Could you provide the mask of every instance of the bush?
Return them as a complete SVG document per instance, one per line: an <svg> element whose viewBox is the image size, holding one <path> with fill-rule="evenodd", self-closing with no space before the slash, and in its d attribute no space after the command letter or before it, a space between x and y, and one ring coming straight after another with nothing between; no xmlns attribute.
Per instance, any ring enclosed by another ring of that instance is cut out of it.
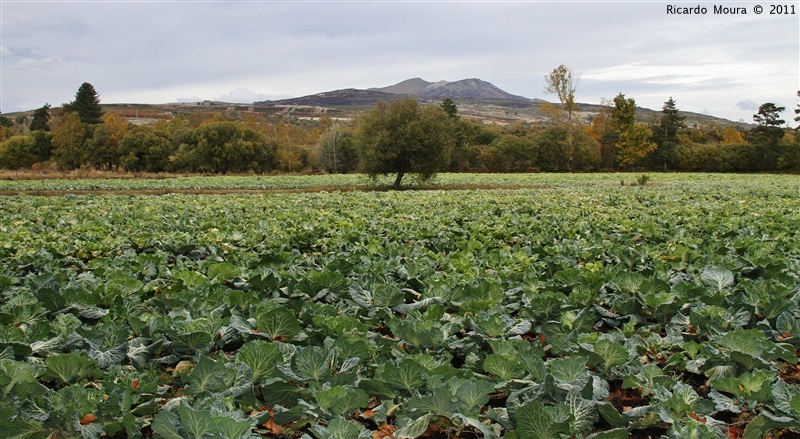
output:
<svg viewBox="0 0 800 439"><path fill-rule="evenodd" d="M35 137L28 135L23 136L14 136L8 139L0 145L0 168L9 169L14 169L29 168L38 161L35 152L37 144Z"/></svg>
<svg viewBox="0 0 800 439"><path fill-rule="evenodd" d="M532 170L536 161L537 155L536 146L532 139L515 135L507 134L503 134L498 137L491 143L490 148L495 158L496 164L500 171L505 172L524 172Z"/></svg>

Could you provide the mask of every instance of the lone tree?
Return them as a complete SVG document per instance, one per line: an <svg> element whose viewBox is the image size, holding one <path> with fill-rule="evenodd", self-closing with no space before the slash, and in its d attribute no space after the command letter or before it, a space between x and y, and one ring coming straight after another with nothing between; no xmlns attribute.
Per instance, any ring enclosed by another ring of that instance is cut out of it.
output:
<svg viewBox="0 0 800 439"><path fill-rule="evenodd" d="M440 106L421 106L416 99L403 99L387 104L382 101L360 118L357 129L362 170L374 179L379 175L397 174L393 187L399 190L403 176L408 173L416 173L424 180L430 179L438 172L448 166L450 158L450 149L454 142L454 132L453 121Z"/></svg>
<svg viewBox="0 0 800 439"><path fill-rule="evenodd" d="M556 94L568 116L568 121L571 121L573 112L579 109L574 100L575 93L580 78L576 78L571 70L562 64L553 70L552 72L545 76L545 85L544 89L545 93Z"/></svg>
<svg viewBox="0 0 800 439"><path fill-rule="evenodd" d="M770 102L762 104L759 108L758 113L752 117L757 124L757 126L751 130L749 140L754 143L765 145L776 145L782 139L784 132L782 126L786 122L780 118L780 113L784 111L786 107L780 107Z"/></svg>
<svg viewBox="0 0 800 439"><path fill-rule="evenodd" d="M64 105L65 112L77 112L82 123L93 125L102 123L102 117L103 113L100 104L99 96L94 87L89 83L85 81L79 88L75 96L75 100L69 103Z"/></svg>

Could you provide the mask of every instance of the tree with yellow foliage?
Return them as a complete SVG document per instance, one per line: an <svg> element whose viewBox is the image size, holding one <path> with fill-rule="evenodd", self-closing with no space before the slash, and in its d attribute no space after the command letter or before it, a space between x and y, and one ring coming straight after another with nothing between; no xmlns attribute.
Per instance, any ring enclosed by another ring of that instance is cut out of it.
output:
<svg viewBox="0 0 800 439"><path fill-rule="evenodd" d="M729 126L722 132L722 139L721 143L726 144L740 144L746 142L740 131L733 126Z"/></svg>
<svg viewBox="0 0 800 439"><path fill-rule="evenodd" d="M110 170L116 169L119 165L119 145L128 129L129 124L125 118L116 113L107 113L103 118L103 123L97 126L94 131L94 135L87 145L88 162L97 169Z"/></svg>
<svg viewBox="0 0 800 439"><path fill-rule="evenodd" d="M53 150L53 158L58 168L62 170L72 170L80 168L85 162L85 149L86 130L77 112L67 112L57 120L53 129L53 136L52 140Z"/></svg>

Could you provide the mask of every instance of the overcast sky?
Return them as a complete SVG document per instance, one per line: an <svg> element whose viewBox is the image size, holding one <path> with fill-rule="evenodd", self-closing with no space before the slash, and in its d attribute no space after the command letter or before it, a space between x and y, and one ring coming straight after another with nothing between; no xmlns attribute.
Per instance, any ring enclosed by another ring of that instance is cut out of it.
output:
<svg viewBox="0 0 800 439"><path fill-rule="evenodd" d="M71 101L82 82L92 83L104 103L160 103L206 99L240 102L302 96L337 89L383 87L417 76L429 81L481 78L512 94L557 101L543 92L545 74L562 63L581 76L575 100L596 104L622 93L635 99L639 106L658 109L672 96L680 109L749 122L760 104L770 101L787 108L784 119L791 122L800 86L800 2L776 2L796 8L795 15L770 15L768 2L562 1L224 1L72 1L0 0L2 70L0 108L3 113L35 109L46 103L56 106ZM705 15L668 15L668 4L684 7L700 5L708 10ZM747 15L714 15L714 5L747 8ZM756 5L766 8L761 15L755 13Z"/></svg>

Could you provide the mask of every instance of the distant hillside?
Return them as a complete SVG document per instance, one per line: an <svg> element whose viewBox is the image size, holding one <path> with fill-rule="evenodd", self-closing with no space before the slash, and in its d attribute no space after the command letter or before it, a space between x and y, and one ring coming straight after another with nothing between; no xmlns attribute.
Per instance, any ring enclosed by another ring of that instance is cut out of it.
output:
<svg viewBox="0 0 800 439"><path fill-rule="evenodd" d="M301 106L334 107L369 106L374 106L379 100L390 101L397 100L407 96L392 93L373 90L345 89L325 92L303 97L279 100L257 102L253 105L264 106Z"/></svg>
<svg viewBox="0 0 800 439"><path fill-rule="evenodd" d="M337 120L344 121L352 120L360 113L374 106L379 101L389 102L405 98L412 97L427 105L438 105L446 98L453 99L461 116L499 125L507 125L515 122L532 123L552 123L549 112L541 110L547 101L522 97L508 93L488 82L475 78L452 81L429 82L419 78L412 78L390 86L366 89L351 88L324 92L296 98L256 102L252 104L240 104L207 101L190 103L156 104L102 104L104 110L118 112L134 124L152 124L161 119L168 119L177 114L220 113L231 116L257 113L264 116L291 117L297 122L313 124L323 113ZM724 127L731 125L747 130L754 125L697 113L681 112L688 126L714 124ZM589 124L602 108L596 104L579 103L579 110L573 114L574 119ZM637 120L657 123L661 115L661 110L638 107ZM4 115L8 117L32 117L33 110Z"/></svg>
<svg viewBox="0 0 800 439"><path fill-rule="evenodd" d="M403 98L413 97L426 104L436 104L447 98L453 99L458 108L459 114L489 123L503 125L517 121L536 123L550 123L549 115L541 110L541 106L548 102L540 99L531 99L508 93L488 82L475 78L467 79L451 82L445 81L431 82L418 78L412 78L393 85L365 90L351 88L320 93L302 97L272 101L265 101L253 103L256 108L301 116L313 117L321 112L328 112L340 118L352 118L359 112L374 105L381 100L388 102ZM748 125L729 120L696 113L682 112L688 125L714 123L722 126L733 125L743 127ZM589 123L600 111L600 105L583 103L574 115L576 119ZM657 120L661 115L660 111L637 107L637 116L639 120L652 121Z"/></svg>
<svg viewBox="0 0 800 439"><path fill-rule="evenodd" d="M466 79L453 82L443 81L432 83L419 78L413 78L388 87L368 89L370 90L414 96L419 98L434 99L496 99L530 101L530 99L508 93L488 82L475 78Z"/></svg>

